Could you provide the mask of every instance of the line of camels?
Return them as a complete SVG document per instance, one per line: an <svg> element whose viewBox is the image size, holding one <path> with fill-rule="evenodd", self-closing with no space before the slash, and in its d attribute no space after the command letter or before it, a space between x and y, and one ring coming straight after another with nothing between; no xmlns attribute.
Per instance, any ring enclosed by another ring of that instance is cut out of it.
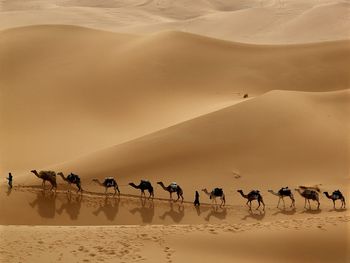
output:
<svg viewBox="0 0 350 263"><path fill-rule="evenodd" d="M78 175L71 173L66 177L62 172L57 173L53 171L42 171L38 172L35 170L30 171L43 181L42 184L43 189L45 189L45 182L48 181L51 185L50 191L57 188L57 184L56 179L57 175L62 177L63 180L68 183L69 187L68 192L70 192L71 185L74 185L78 188L77 193L82 193L83 191L80 178ZM308 203L310 210L311 208L310 200L317 202L317 210L320 206L319 195L322 191L317 187L312 187L300 186L294 190L299 193L305 200L304 207L305 209ZM257 201L258 205L256 209L260 209L261 203L265 211L265 204L262 196L259 190L251 190L248 194L244 194L242 190L237 190L243 198L247 199L246 205L252 210L252 201ZM182 188L175 182L165 186L163 182L157 182L162 188L162 189L170 193L170 199L176 202L181 198L182 203L184 200ZM284 187L277 191L269 190L267 191L279 198L277 208L280 206L281 199L285 208L284 197L288 198L292 201L290 207L295 207L295 199L291 189ZM148 199L154 198L154 189L150 181L146 180L141 180L139 184L129 183L130 186L141 191L141 197L146 198L145 190L149 193ZM107 194L109 188L114 188L114 195L120 195L120 191L116 180L112 177L106 177L102 182L98 179L92 179L92 181L105 188L105 194ZM210 192L206 189L201 189L210 199L213 203L217 204L217 199L221 200L220 207L225 205L226 201L224 192L222 188L215 188ZM336 190L331 194L324 192L324 194L327 198L332 200L334 208L337 200L341 201L341 208L345 208L346 204L344 195L338 190ZM174 192L178 195L175 201L172 196Z"/></svg>

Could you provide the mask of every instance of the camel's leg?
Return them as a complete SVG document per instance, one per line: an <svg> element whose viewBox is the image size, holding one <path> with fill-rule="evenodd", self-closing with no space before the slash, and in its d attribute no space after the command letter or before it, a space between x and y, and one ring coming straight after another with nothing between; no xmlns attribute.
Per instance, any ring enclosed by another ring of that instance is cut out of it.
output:
<svg viewBox="0 0 350 263"><path fill-rule="evenodd" d="M265 212L265 204L262 198L261 197L261 202L263 205L263 209Z"/></svg>
<svg viewBox="0 0 350 263"><path fill-rule="evenodd" d="M250 207L248 203L249 203L249 199L246 203L247 206Z"/></svg>
<svg viewBox="0 0 350 263"><path fill-rule="evenodd" d="M182 198L181 203L185 202L184 201L184 199L182 193L181 195L181 200Z"/></svg>
<svg viewBox="0 0 350 263"><path fill-rule="evenodd" d="M118 185L116 188L117 192L118 190L118 194L120 197L120 191Z"/></svg>
<svg viewBox="0 0 350 263"><path fill-rule="evenodd" d="M281 199L281 197L279 197L279 199L277 207L278 209Z"/></svg>
<svg viewBox="0 0 350 263"><path fill-rule="evenodd" d="M305 201L304 204L304 208L306 208L307 199L305 197L304 200Z"/></svg>
<svg viewBox="0 0 350 263"><path fill-rule="evenodd" d="M309 205L309 209L311 209L310 199L307 199Z"/></svg>
<svg viewBox="0 0 350 263"><path fill-rule="evenodd" d="M258 210L260 206L260 200L258 198L257 202L258 200L258 207L255 209Z"/></svg>
<svg viewBox="0 0 350 263"><path fill-rule="evenodd" d="M249 207L250 211L252 209L252 205L251 202L253 201L249 201Z"/></svg>
<svg viewBox="0 0 350 263"><path fill-rule="evenodd" d="M107 192L108 188L106 186L105 188L105 195L107 195Z"/></svg>
<svg viewBox="0 0 350 263"><path fill-rule="evenodd" d="M283 197L281 197L282 198L284 209L285 207L285 202Z"/></svg>
<svg viewBox="0 0 350 263"><path fill-rule="evenodd" d="M318 208L319 210L320 204L319 200L316 200L318 204L317 210Z"/></svg>
<svg viewBox="0 0 350 263"><path fill-rule="evenodd" d="M180 199L180 195L177 191L177 199L174 201L176 202Z"/></svg>
<svg viewBox="0 0 350 263"><path fill-rule="evenodd" d="M290 198L292 202L290 207L295 207L295 200L293 196L291 194Z"/></svg>

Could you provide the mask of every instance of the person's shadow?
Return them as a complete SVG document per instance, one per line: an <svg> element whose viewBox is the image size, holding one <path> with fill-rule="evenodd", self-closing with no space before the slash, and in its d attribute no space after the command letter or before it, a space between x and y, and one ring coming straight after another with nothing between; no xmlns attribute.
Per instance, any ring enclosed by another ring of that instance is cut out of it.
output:
<svg viewBox="0 0 350 263"><path fill-rule="evenodd" d="M64 209L72 220L77 220L78 216L80 212L81 207L82 195L78 195L73 198L71 193L67 193L67 200L66 202L61 204L60 208L55 211L60 215L61 215L63 211Z"/></svg>
<svg viewBox="0 0 350 263"><path fill-rule="evenodd" d="M154 220L153 219L155 212L155 210L153 200L147 200L145 198L140 198L141 203L141 207L137 207L130 210L129 210L131 214L139 213L141 216L142 222L145 223L150 223ZM147 201L148 201L149 204L146 206Z"/></svg>
<svg viewBox="0 0 350 263"><path fill-rule="evenodd" d="M243 220L247 220L249 218L255 219L256 220L260 220L258 221L262 220L265 216L265 211L257 210L256 211L256 212L251 211L253 210L248 210L248 215L244 216L242 219Z"/></svg>
<svg viewBox="0 0 350 263"><path fill-rule="evenodd" d="M56 195L52 192L46 193L43 189L43 191L38 192L35 200L31 202L29 202L29 204L32 208L37 207L38 214L42 217L45 218L54 218L56 211Z"/></svg>
<svg viewBox="0 0 350 263"><path fill-rule="evenodd" d="M195 206L196 212L198 216L200 216L201 212L200 206Z"/></svg>
<svg viewBox="0 0 350 263"><path fill-rule="evenodd" d="M216 206L212 208L210 212L209 212L205 218L206 221L209 221L211 217L214 217L218 219L223 220L226 218L227 214L227 209L225 207L221 209L220 209Z"/></svg>
<svg viewBox="0 0 350 263"><path fill-rule="evenodd" d="M92 212L95 216L97 216L101 213L99 212L103 212L108 220L113 221L118 213L119 209L119 205L120 201L119 197L114 198L110 198L107 196L106 196L103 204L100 203L99 208L96 210Z"/></svg>
<svg viewBox="0 0 350 263"><path fill-rule="evenodd" d="M177 211L175 210L174 209L174 204L171 200L170 203L170 210L167 211L162 214L164 215L159 216L160 219L165 220L165 218L169 216L174 222L179 223L183 219L184 215L184 206L180 204L179 203Z"/></svg>
<svg viewBox="0 0 350 263"><path fill-rule="evenodd" d="M8 189L6 193L7 196L11 196L10 195L12 191L12 188L10 187L8 187Z"/></svg>
<svg viewBox="0 0 350 263"><path fill-rule="evenodd" d="M296 212L296 208L293 208L289 210L285 209L280 209L271 215L275 216L279 214L288 215L294 215Z"/></svg>

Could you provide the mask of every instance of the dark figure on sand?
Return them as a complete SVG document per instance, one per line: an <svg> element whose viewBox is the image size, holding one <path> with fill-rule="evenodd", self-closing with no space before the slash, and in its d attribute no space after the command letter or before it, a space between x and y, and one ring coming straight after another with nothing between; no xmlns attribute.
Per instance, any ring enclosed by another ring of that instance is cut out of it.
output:
<svg viewBox="0 0 350 263"><path fill-rule="evenodd" d="M195 193L195 197L194 206L200 206L199 198L199 194L197 190Z"/></svg>
<svg viewBox="0 0 350 263"><path fill-rule="evenodd" d="M13 177L11 173L9 173L9 175L7 179L8 181L9 188L12 188L12 185Z"/></svg>

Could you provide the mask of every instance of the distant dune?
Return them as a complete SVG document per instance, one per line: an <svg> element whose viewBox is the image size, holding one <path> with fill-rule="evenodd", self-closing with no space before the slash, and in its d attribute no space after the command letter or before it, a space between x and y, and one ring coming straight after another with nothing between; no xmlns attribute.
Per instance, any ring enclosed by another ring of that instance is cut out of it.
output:
<svg viewBox="0 0 350 263"><path fill-rule="evenodd" d="M329 91L349 88L348 69L350 65L350 44L346 41L290 46L262 46L233 43L180 32L165 32L143 37L112 33L72 26L34 26L1 31L0 36L0 70L2 128L1 138L2 171L12 170L21 171L66 161L80 155L127 141L236 103L247 93L251 96L259 95L270 90Z"/></svg>
<svg viewBox="0 0 350 263"><path fill-rule="evenodd" d="M101 1L91 0L65 0L61 1L47 0L30 0L24 1L0 0L0 29L4 29L22 26L48 24L62 24L82 26L117 32L123 32L137 34L148 34L166 30L183 31L233 41L252 43L285 44L341 40L350 38L350 2L345 0L319 0L315 1L295 0L238 0L234 1L218 0L178 0L174 1L168 0L105 0Z"/></svg>

